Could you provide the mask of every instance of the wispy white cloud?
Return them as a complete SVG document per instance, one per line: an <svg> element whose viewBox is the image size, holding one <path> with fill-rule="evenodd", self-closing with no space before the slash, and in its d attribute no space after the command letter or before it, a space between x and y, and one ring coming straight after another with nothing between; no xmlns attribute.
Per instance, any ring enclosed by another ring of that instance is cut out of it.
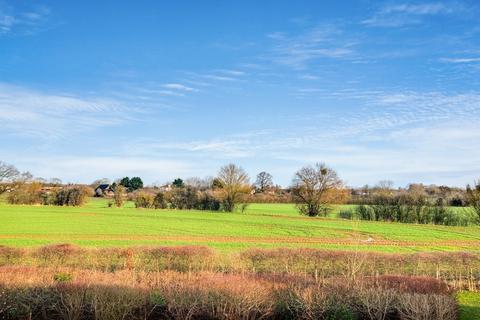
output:
<svg viewBox="0 0 480 320"><path fill-rule="evenodd" d="M0 83L0 130L7 134L26 136L48 139L66 137L74 132L107 126L116 125L131 118L136 108L129 108L120 102L112 99L100 97L83 97L62 93L48 93L17 86Z"/></svg>
<svg viewBox="0 0 480 320"><path fill-rule="evenodd" d="M0 34L10 32L12 27L16 22L14 17L9 15L4 14L0 14Z"/></svg>
<svg viewBox="0 0 480 320"><path fill-rule="evenodd" d="M287 186L295 169L305 164L320 161L325 161L336 168L350 185L373 183L381 179L392 179L400 185L415 181L461 185L471 181L480 169L480 94L472 93L448 94L444 93L404 91L398 92L366 91L350 89L338 93L344 100L359 104L346 111L308 114L295 119L289 116L288 122L282 122L282 130L275 126L261 130L221 136L206 139L164 140L160 137L144 140L132 139L117 147L110 156L58 157L24 157L18 165L32 170L36 175L48 177L60 175L63 180L88 182L100 176L117 177L124 175L138 175L153 180L166 180L176 176L184 176L214 174L219 165L232 160L254 170L265 160L278 182ZM100 127L113 124L108 117L98 117L98 113L115 114L124 112L124 107L115 104L91 103L96 99L82 99L65 96L33 93L12 94L12 87L0 91L1 130L9 130L8 124L15 123L27 129L35 124L71 130L78 126L78 113L87 114L81 127L86 126ZM32 108L6 108L5 99L11 96L26 98L26 105L38 100ZM46 119L52 117L54 122L47 123ZM42 112L35 111L41 107Z"/></svg>
<svg viewBox="0 0 480 320"><path fill-rule="evenodd" d="M303 74L299 76L300 79L307 80L318 80L319 78L319 77L314 75L308 74Z"/></svg>
<svg viewBox="0 0 480 320"><path fill-rule="evenodd" d="M409 25L421 23L425 17L437 15L446 15L465 11L464 5L456 2L430 2L428 3L416 3L418 4L407 3L393 4L387 5L381 8L370 18L363 20L362 24L369 26L380 27L401 27Z"/></svg>
<svg viewBox="0 0 480 320"><path fill-rule="evenodd" d="M19 11L4 3L0 3L0 35L13 34L29 35L38 32L47 22L52 11L46 6L37 6L33 7L29 10L23 11Z"/></svg>
<svg viewBox="0 0 480 320"><path fill-rule="evenodd" d="M278 40L283 40L287 39L287 35L286 33L277 31L277 32L268 33L266 36L271 39Z"/></svg>
<svg viewBox="0 0 480 320"><path fill-rule="evenodd" d="M311 29L297 36L289 36L283 33L277 32L266 36L274 40L274 46L270 53L265 57L279 64L283 64L298 69L304 69L308 63L321 58L334 59L338 59L351 58L354 54L354 47L357 42L346 40L343 36L342 30L335 26L331 25L327 25Z"/></svg>
<svg viewBox="0 0 480 320"><path fill-rule="evenodd" d="M196 92L200 90L178 83L168 83L163 85L164 88L175 90L189 92Z"/></svg>
<svg viewBox="0 0 480 320"><path fill-rule="evenodd" d="M441 62L452 63L469 63L480 62L480 57L467 57L463 58L441 58L440 60Z"/></svg>
<svg viewBox="0 0 480 320"><path fill-rule="evenodd" d="M208 140L200 140L184 142L178 142L174 143L170 142L154 141L145 141L130 143L126 148L132 152L141 155L157 155L164 154L165 151L184 152L192 154L207 154L212 158L228 159L237 158L246 158L254 155L256 147L251 144L251 139L240 139L233 137L225 137Z"/></svg>
<svg viewBox="0 0 480 320"><path fill-rule="evenodd" d="M301 95L305 94L318 93L325 92L325 90L324 89L316 88L299 88L296 93L300 94Z"/></svg>
<svg viewBox="0 0 480 320"><path fill-rule="evenodd" d="M401 4L389 5L381 9L381 13L385 14L398 13L404 13L418 15L433 15L441 13L450 13L455 12L458 8L449 6L444 3L436 2L438 3L406 4L408 3Z"/></svg>
<svg viewBox="0 0 480 320"><path fill-rule="evenodd" d="M236 81L237 79L231 76L218 75L212 74L208 74L201 76L206 79L218 81Z"/></svg>
<svg viewBox="0 0 480 320"><path fill-rule="evenodd" d="M472 93L449 94L434 92L393 92L345 90L340 93L343 99L353 104L349 111L307 114L303 117L289 117L289 123L282 122L282 130L275 128L249 134L224 136L203 140L171 142L165 141L137 141L128 147L129 152L142 156L158 156L173 154L193 162L209 159L247 163L265 158L270 163L280 162L294 168L310 162L325 161L338 169L350 184L374 183L378 180L388 178L400 184L415 181L461 185L470 181L480 169L480 128L477 124L480 119L480 94ZM281 184L287 185L292 173L280 173ZM273 172L277 169L275 164L271 164Z"/></svg>
<svg viewBox="0 0 480 320"><path fill-rule="evenodd" d="M222 69L218 71L224 74L235 76L242 76L246 75L246 72L239 70L223 69Z"/></svg>
<svg viewBox="0 0 480 320"><path fill-rule="evenodd" d="M141 87L139 88L135 88L136 91L140 93L144 93L150 96L167 96L184 97L186 93L178 90L173 90L159 89L153 88L153 89L145 87Z"/></svg>

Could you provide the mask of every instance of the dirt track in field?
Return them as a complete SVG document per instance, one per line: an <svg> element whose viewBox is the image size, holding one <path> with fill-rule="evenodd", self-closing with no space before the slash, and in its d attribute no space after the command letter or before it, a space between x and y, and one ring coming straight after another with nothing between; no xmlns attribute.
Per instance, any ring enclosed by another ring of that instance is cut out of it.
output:
<svg viewBox="0 0 480 320"><path fill-rule="evenodd" d="M471 248L473 250L480 248L480 240L440 240L424 241L402 240L355 238L338 238L306 237L258 237L236 236L168 236L146 235L87 235L83 234L79 235L71 234L46 235L30 234L16 234L14 235L0 235L0 239L23 240L43 240L65 242L78 240L107 241L132 241L132 245L136 241L155 241L205 243L205 244L214 243L263 244L299 244L336 245L357 246L372 246L417 247L430 247L434 246Z"/></svg>

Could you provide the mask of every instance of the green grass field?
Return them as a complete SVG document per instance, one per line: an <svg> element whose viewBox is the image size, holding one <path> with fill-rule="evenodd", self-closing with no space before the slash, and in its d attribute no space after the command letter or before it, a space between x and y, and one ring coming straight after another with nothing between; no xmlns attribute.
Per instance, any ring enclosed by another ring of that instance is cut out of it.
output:
<svg viewBox="0 0 480 320"><path fill-rule="evenodd" d="M336 206L328 218L312 218L300 216L292 204L251 204L245 213L233 213L194 211L156 210L136 209L130 201L124 208L108 208L106 199L93 199L83 207L16 206L0 203L0 245L17 246L36 246L53 243L71 243L89 247L153 245L206 245L223 252L232 252L251 247L269 248L278 247L308 247L343 250L365 250L389 252L440 251L480 251L480 226L455 227L360 221L350 221L335 218L339 210L349 206ZM479 293L461 292L458 296L462 320L480 319L480 297ZM463 208L457 208L459 214L466 214ZM374 241L366 241L369 237Z"/></svg>
<svg viewBox="0 0 480 320"><path fill-rule="evenodd" d="M454 227L345 220L334 218L337 212L345 206L336 206L330 217L324 218L312 218L300 216L292 204L251 204L245 213L135 209L130 202L123 208L108 208L106 200L93 198L88 204L82 207L24 206L0 204L0 244L12 246L32 246L63 242L87 246L183 245L205 245L224 251L234 251L249 247L269 248L274 247L309 247L347 250L351 249L392 252L435 251L453 251L480 250L480 226Z"/></svg>
<svg viewBox="0 0 480 320"><path fill-rule="evenodd" d="M480 319L480 293L476 292L460 292L458 295L458 299L460 306L460 320L469 320Z"/></svg>

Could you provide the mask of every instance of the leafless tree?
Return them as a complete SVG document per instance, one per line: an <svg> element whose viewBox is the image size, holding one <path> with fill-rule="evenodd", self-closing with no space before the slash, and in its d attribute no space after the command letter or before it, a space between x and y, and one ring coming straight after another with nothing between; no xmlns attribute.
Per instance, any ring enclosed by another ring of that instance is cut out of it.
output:
<svg viewBox="0 0 480 320"><path fill-rule="evenodd" d="M237 203L239 202L239 198L242 194L246 193L250 190L248 174L240 167L234 164L229 164L222 167L219 172L217 177L221 187L220 191L222 195L223 201L224 210L228 212L233 212Z"/></svg>
<svg viewBox="0 0 480 320"><path fill-rule="evenodd" d="M47 184L48 183L47 179L46 179L42 177L35 177L34 179L33 175L27 177L24 174L26 173L22 173L22 175L24 178L26 177L26 180L24 181L29 181L34 180L34 181L39 183L43 185L43 184Z"/></svg>
<svg viewBox="0 0 480 320"><path fill-rule="evenodd" d="M19 176L20 174L19 170L14 166L0 161L0 182L10 182Z"/></svg>
<svg viewBox="0 0 480 320"><path fill-rule="evenodd" d="M111 180L107 178L100 178L102 179L98 179L92 182L90 185L92 188L95 188L102 184L110 184L111 182Z"/></svg>
<svg viewBox="0 0 480 320"><path fill-rule="evenodd" d="M196 189L201 190L206 190L210 188L211 187L213 178L211 177L200 178L198 177L191 177L186 179L185 180L185 185L190 186Z"/></svg>
<svg viewBox="0 0 480 320"><path fill-rule="evenodd" d="M376 188L384 191L389 192L393 189L394 184L393 181L389 180L381 180L377 183Z"/></svg>
<svg viewBox="0 0 480 320"><path fill-rule="evenodd" d="M310 216L316 216L322 213L326 213L325 193L328 191L342 186L342 182L338 177L336 171L328 167L323 163L318 163L314 166L306 166L297 171L293 180L292 191L292 197L298 208L301 213Z"/></svg>
<svg viewBox="0 0 480 320"><path fill-rule="evenodd" d="M267 172L263 171L257 175L257 176L255 185L260 192L263 192L267 190L273 186L273 176Z"/></svg>
<svg viewBox="0 0 480 320"><path fill-rule="evenodd" d="M467 189L466 196L468 204L472 206L476 212L478 216L478 217L480 221L480 180L476 181L473 186L467 185Z"/></svg>
<svg viewBox="0 0 480 320"><path fill-rule="evenodd" d="M33 174L28 171L24 171L26 172L23 172L19 175L17 176L16 181L21 182L27 182L35 180ZM42 182L42 178L39 178L39 182L43 183L45 182L44 178Z"/></svg>
<svg viewBox="0 0 480 320"><path fill-rule="evenodd" d="M62 180L58 178L50 178L48 182L53 185L61 186L62 184Z"/></svg>
<svg viewBox="0 0 480 320"><path fill-rule="evenodd" d="M372 191L373 197L376 199L389 199L394 194L393 189L393 182L389 180L380 180L374 187L371 191Z"/></svg>

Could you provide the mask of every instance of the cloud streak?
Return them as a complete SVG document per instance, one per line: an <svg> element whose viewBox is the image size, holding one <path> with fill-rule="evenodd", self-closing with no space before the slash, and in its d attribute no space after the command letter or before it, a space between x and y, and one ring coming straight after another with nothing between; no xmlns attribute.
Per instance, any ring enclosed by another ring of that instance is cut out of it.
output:
<svg viewBox="0 0 480 320"><path fill-rule="evenodd" d="M461 12L465 10L464 6L455 2L450 3L434 2L422 3L417 4L405 3L387 5L381 8L370 18L366 19L361 22L364 25L375 27L400 27L422 23L425 17L439 15L447 15Z"/></svg>
<svg viewBox="0 0 480 320"><path fill-rule="evenodd" d="M171 154L194 163L208 159L212 160L235 161L241 163L268 161L274 170L278 169L274 163L279 162L293 168L316 161L325 161L337 168L350 184L374 183L378 180L387 178L396 180L399 185L414 181L433 182L457 185L467 183L480 169L480 129L477 124L480 114L480 95L472 93L449 94L434 92L384 92L342 91L342 98L359 104L349 112L323 114L321 120L316 113L294 120L289 116L290 126L282 122L283 130L273 128L249 134L223 136L205 140L183 141L173 143L168 141L138 141L127 147L129 151L139 156L156 157ZM282 173L281 181L284 185L288 184L289 174Z"/></svg>
<svg viewBox="0 0 480 320"><path fill-rule="evenodd" d="M15 34L28 35L33 34L41 30L42 27L47 23L51 13L51 10L45 6L37 6L29 10L19 11L5 4L0 3L0 35Z"/></svg>
<svg viewBox="0 0 480 320"><path fill-rule="evenodd" d="M132 117L135 112L135 108L128 108L120 102L112 99L99 97L91 97L85 98L72 95L42 92L22 87L9 85L0 83L0 130L7 134L44 139L54 139L65 138L73 133L108 126L117 125Z"/></svg>
<svg viewBox="0 0 480 320"><path fill-rule="evenodd" d="M164 84L163 87L168 89L180 91L189 92L196 92L200 90L181 84L177 83L167 83L169 84Z"/></svg>
<svg viewBox="0 0 480 320"><path fill-rule="evenodd" d="M441 62L452 63L460 64L463 63L473 63L480 62L480 57L470 57L466 58L441 58L440 60Z"/></svg>
<svg viewBox="0 0 480 320"><path fill-rule="evenodd" d="M266 35L275 42L270 54L267 57L276 63L289 66L298 69L305 69L308 64L319 59L341 59L352 58L355 54L353 47L357 44L353 41L349 41L342 39L343 32L338 27L332 25L320 26L309 30L297 36L289 36L286 34L278 32Z"/></svg>

